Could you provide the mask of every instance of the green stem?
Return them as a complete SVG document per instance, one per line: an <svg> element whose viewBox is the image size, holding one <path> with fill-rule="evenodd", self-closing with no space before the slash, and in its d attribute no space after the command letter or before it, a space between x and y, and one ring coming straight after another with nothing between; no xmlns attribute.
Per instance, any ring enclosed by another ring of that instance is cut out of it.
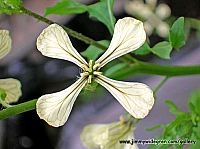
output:
<svg viewBox="0 0 200 149"><path fill-rule="evenodd" d="M158 75L163 76L169 76L167 77L176 76L181 76L192 75L196 75L200 74L200 65L190 66L165 66L157 64L152 64L144 62L138 61L136 63L131 65L127 68L122 71L119 71L111 76L109 77L116 78L124 78L131 75L139 73L140 74Z"/></svg>
<svg viewBox="0 0 200 149"><path fill-rule="evenodd" d="M164 84L169 78L167 75L163 80L161 80L157 86L156 86L154 90L154 95L157 91L158 93L158 91Z"/></svg>
<svg viewBox="0 0 200 149"><path fill-rule="evenodd" d="M29 111L35 109L36 101L38 100L34 99L36 100L33 100L19 104L15 105L12 106L0 111L0 119L5 119L15 115Z"/></svg>

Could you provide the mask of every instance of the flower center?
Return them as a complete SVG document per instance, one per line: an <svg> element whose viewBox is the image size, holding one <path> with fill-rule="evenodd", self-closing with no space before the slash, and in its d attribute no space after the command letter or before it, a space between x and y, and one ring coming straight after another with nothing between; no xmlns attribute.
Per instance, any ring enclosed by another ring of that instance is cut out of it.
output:
<svg viewBox="0 0 200 149"><path fill-rule="evenodd" d="M88 77L88 83L91 83L93 78L98 75L102 74L102 72L100 72L98 66L99 68L99 64L95 64L93 60L90 60L89 62L89 66L83 65L83 72L79 75L83 76Z"/></svg>

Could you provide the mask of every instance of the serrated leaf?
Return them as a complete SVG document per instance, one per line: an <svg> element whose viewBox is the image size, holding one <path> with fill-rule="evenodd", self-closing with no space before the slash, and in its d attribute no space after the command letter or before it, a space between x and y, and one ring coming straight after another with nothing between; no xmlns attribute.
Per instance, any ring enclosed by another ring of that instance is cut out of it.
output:
<svg viewBox="0 0 200 149"><path fill-rule="evenodd" d="M176 105L172 100L166 100L165 103L168 107L170 110L170 112L176 115L181 114L182 114L184 113L180 111Z"/></svg>
<svg viewBox="0 0 200 149"><path fill-rule="evenodd" d="M146 55L150 53L151 53L151 49L147 42L145 42L141 47L136 50L135 49L132 53L136 54L137 55Z"/></svg>
<svg viewBox="0 0 200 149"><path fill-rule="evenodd" d="M82 55L87 58L88 62L90 60L96 60L104 51L103 50L96 47L92 45L91 45L83 52L81 52L81 56ZM111 41L105 40L101 40L103 41L98 41L98 43L99 43L107 47L108 47L108 46L110 42Z"/></svg>
<svg viewBox="0 0 200 149"><path fill-rule="evenodd" d="M110 33L113 34L114 29L114 25L116 21L115 16L114 18L112 11L113 13L113 6L114 0L99 0L101 1L97 3L92 5L88 6L88 12L90 16L90 17L94 17L98 20L106 25Z"/></svg>
<svg viewBox="0 0 200 149"><path fill-rule="evenodd" d="M21 13L20 7L21 9L22 1L20 0L0 0L0 14L4 14L3 13L10 15L16 13Z"/></svg>
<svg viewBox="0 0 200 149"><path fill-rule="evenodd" d="M157 43L154 47L150 49L152 53L153 53L161 58L166 59L170 59L170 54L172 50L171 44L169 42L165 41Z"/></svg>
<svg viewBox="0 0 200 149"><path fill-rule="evenodd" d="M87 6L84 5L80 3L73 0L64 0L60 2L57 2L55 6L49 7L48 6L45 10L45 16L52 14L64 15L69 14L78 14L83 13L87 11Z"/></svg>
<svg viewBox="0 0 200 149"><path fill-rule="evenodd" d="M181 48L184 44L185 46L185 40L184 25L184 17L181 17L177 19L173 24L170 30L169 39L170 42L172 46L173 47L177 49Z"/></svg>
<svg viewBox="0 0 200 149"><path fill-rule="evenodd" d="M114 27L115 21L116 21L114 16L113 15L113 10L112 12L114 0L99 0L101 1L94 4L88 6L77 2L73 0L63 0L63 1L56 3L55 6L50 7L46 8L45 13L45 15L55 14L60 15L79 14L81 13L88 12L90 16L90 17L94 18L106 25L110 33L113 34Z"/></svg>

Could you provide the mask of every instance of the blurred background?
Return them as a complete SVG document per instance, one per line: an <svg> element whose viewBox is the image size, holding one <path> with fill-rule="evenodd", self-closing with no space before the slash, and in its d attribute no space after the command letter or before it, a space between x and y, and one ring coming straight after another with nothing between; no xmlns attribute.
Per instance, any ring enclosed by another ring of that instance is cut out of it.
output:
<svg viewBox="0 0 200 149"><path fill-rule="evenodd" d="M83 95L78 97L69 118L67 122L63 127L55 128L52 127L38 117L35 110L27 112L11 118L0 121L0 149L38 149L42 148L55 149L84 149L79 137L82 129L85 125L92 123L106 123L118 120L119 116L125 112L121 105L105 90L96 94L92 93L89 98ZM79 68L73 64L69 62L61 60L44 57L36 48L36 39L40 33L47 25L28 16L22 15L0 15L0 29L9 29L12 40L12 51L0 61L0 78L6 78L11 77L21 80L23 95L19 101L20 103L37 98L44 94L59 91L66 88L74 82L79 74ZM195 76L179 77L175 77L169 80L160 90L157 95L157 100L155 105L149 116L140 122L135 131L135 137L138 139L147 139L159 134L161 130L150 132L145 131L144 128L150 127L158 123L165 124L174 118L164 103L165 99L172 99L182 110L187 111L187 99L190 95L192 91L200 87L200 75ZM49 18L96 40L112 39L107 29L102 23L89 19L88 14L85 13L80 15L61 16L51 15ZM189 65L200 64L200 50L199 33L192 29L189 35L186 46L179 51L173 51L171 60L162 60L152 55L144 56L143 60L161 64L180 65ZM200 18L200 0L158 0L158 4L168 4L167 13L165 17L159 17L164 22L162 18L174 16L175 17L181 16L195 18ZM55 5L56 0L26 0L24 3L25 7L39 14L43 15L46 7ZM114 13L117 19L127 16L133 16L130 6L133 1L127 0L116 0L114 8ZM137 81L145 83L154 88L162 78L158 76L143 76L130 77L125 80L130 81ZM146 24L151 46L165 38L165 33L159 33L159 30L153 33L151 27L149 29L147 25L152 25L151 22ZM70 38L75 48L80 52L84 50L89 46L71 37ZM92 0L79 0L80 2L90 4L97 1ZM160 31L166 31L166 24L165 28L161 28ZM146 148L146 146L140 146L141 149ZM143 17L137 14L135 17ZM139 0L134 1L144 2Z"/></svg>

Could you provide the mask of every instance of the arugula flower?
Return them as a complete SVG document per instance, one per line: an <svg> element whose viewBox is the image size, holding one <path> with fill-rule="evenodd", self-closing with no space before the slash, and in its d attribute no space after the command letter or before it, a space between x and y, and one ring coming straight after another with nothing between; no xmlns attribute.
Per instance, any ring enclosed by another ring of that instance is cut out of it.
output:
<svg viewBox="0 0 200 149"><path fill-rule="evenodd" d="M72 62L81 67L83 71L80 75L80 78L73 84L64 90L51 94L44 95L39 98L36 104L37 113L41 119L43 119L50 125L55 127L62 126L67 120L72 109L72 107L78 95L84 86L94 80L95 81L105 87L119 102L130 114L136 118L144 118L148 114L154 103L153 93L147 85L140 83L126 82L118 81L110 79L103 75L100 69L110 61L139 48L146 40L146 35L143 26L142 22L133 18L127 17L117 21L114 30L114 34L111 42L109 47L103 55L99 59L94 62L90 60L88 64L82 57L75 49L72 44L67 34L62 27L56 24L51 25L42 31L37 40L37 47L40 52L45 56L55 58L67 60Z"/></svg>
<svg viewBox="0 0 200 149"><path fill-rule="evenodd" d="M2 94L6 93L4 97L0 97L0 103L5 106L7 107L9 106L8 104L10 103L17 102L22 93L21 92L21 84L18 80L11 78L7 78L9 79L0 79L0 91L5 93L1 93ZM9 35L9 31L5 30L0 30L0 59L1 59L7 55L10 52L11 48L11 39Z"/></svg>
<svg viewBox="0 0 200 149"><path fill-rule="evenodd" d="M124 143L120 143L120 141L130 141L134 140L134 136L133 132L135 128L134 128L133 124L129 121L125 121L124 122L123 117L120 121L107 124L91 124L84 127L82 132L81 133L80 137L83 144L86 148L91 149L134 149L138 149L138 148L137 144L128 144Z"/></svg>

